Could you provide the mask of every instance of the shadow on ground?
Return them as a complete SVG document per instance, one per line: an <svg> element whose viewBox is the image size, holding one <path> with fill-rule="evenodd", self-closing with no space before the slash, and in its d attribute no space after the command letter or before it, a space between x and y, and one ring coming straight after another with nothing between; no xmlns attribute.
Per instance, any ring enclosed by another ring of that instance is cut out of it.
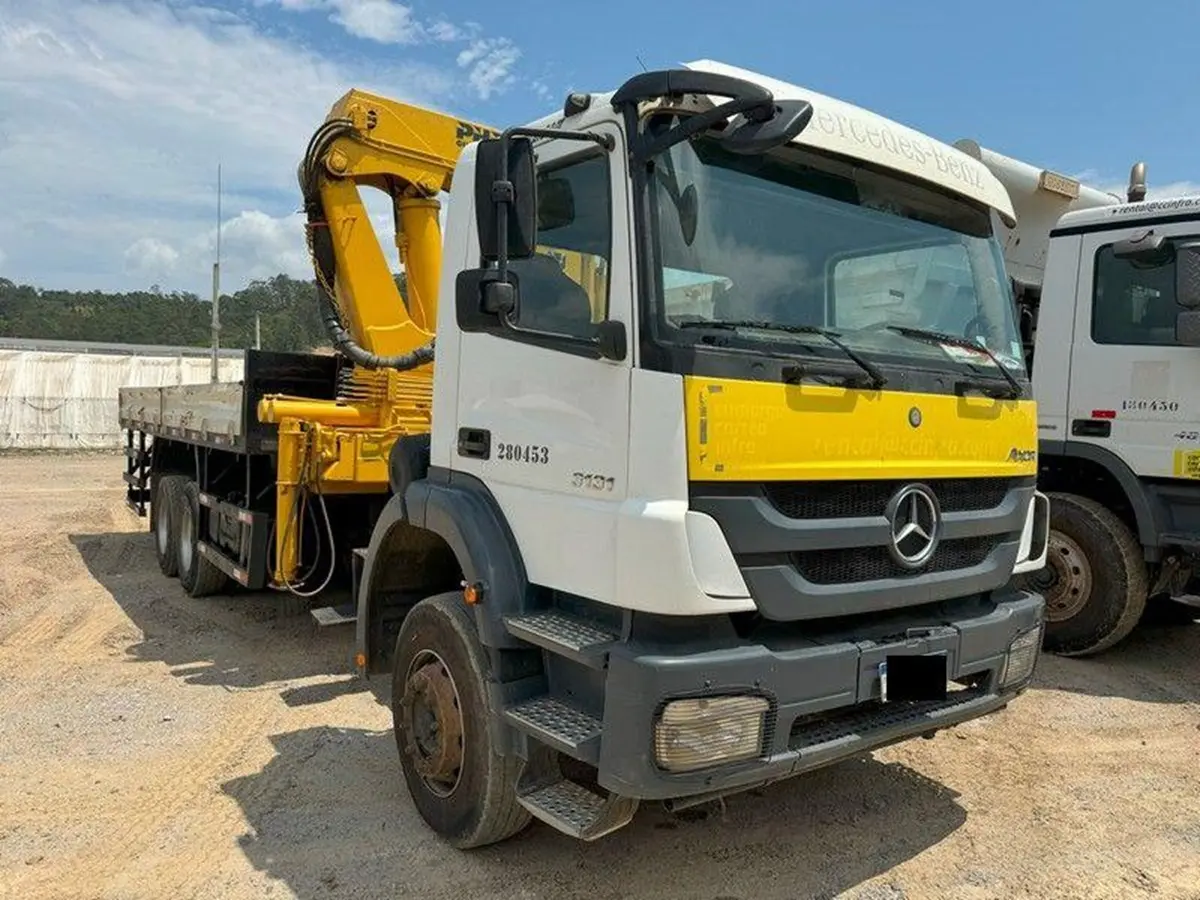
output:
<svg viewBox="0 0 1200 900"><path fill-rule="evenodd" d="M858 759L778 784L760 793L739 795L690 815L671 816L658 805L644 804L631 825L593 844L578 843L537 822L516 838L478 851L458 852L438 841L417 817L401 778L392 734L318 727L271 737L277 756L259 773L227 782L222 789L239 803L251 829L241 846L252 863L303 899L333 897L482 897L565 900L569 898L682 897L716 900L838 896L940 842L966 821L956 793L900 764Z"/></svg>
<svg viewBox="0 0 1200 900"><path fill-rule="evenodd" d="M281 681L323 676L345 676L338 681L279 688L281 696L290 706L324 702L347 692L365 691L375 683L353 678L353 625L319 628L308 614L305 605L290 595L274 592L233 592L201 598L189 598L177 580L160 574L150 533L77 534L69 536L92 576L104 587L141 632L142 638L126 650L135 660L164 662L173 674L192 684L221 686L231 690L259 689Z"/></svg>
<svg viewBox="0 0 1200 900"><path fill-rule="evenodd" d="M1190 619L1193 614L1200 618L1200 609L1192 609L1176 604L1174 608L1158 606L1150 609L1143 620L1125 640L1112 649L1089 658L1064 658L1045 653L1040 657L1034 687L1102 697L1119 697L1136 701L1160 703L1200 703L1200 624Z"/></svg>
<svg viewBox="0 0 1200 900"><path fill-rule="evenodd" d="M260 772L224 783L222 790L240 805L249 827L239 841L250 862L300 897L439 897L598 898L686 896L700 898L820 897L840 894L937 844L963 824L966 817L953 792L904 766L864 758L727 800L726 804L672 817L657 805L645 805L630 826L593 845L575 842L538 823L508 843L465 854L446 847L419 819L403 783L392 734L354 728L308 727L270 737L276 754ZM291 706L324 704L349 692L370 691L377 702L386 703L390 679L350 679L353 634L349 627L319 629L305 613L288 612L275 593L189 599L176 581L160 574L149 533L73 534L71 539L92 576L103 585L144 636L126 650L134 660L161 662L188 684L277 692ZM332 682L315 676L348 676Z"/></svg>

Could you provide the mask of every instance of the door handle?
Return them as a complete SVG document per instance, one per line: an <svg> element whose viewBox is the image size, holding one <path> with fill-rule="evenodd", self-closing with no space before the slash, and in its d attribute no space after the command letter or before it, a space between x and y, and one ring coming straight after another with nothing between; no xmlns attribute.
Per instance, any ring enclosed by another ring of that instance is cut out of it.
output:
<svg viewBox="0 0 1200 900"><path fill-rule="evenodd" d="M457 450L460 456L483 459L488 459L490 455L490 445L491 437L490 430L464 427L459 429Z"/></svg>
<svg viewBox="0 0 1200 900"><path fill-rule="evenodd" d="M1085 419L1074 419L1071 424L1071 432L1073 436L1106 437L1111 437L1111 421L1107 420Z"/></svg>

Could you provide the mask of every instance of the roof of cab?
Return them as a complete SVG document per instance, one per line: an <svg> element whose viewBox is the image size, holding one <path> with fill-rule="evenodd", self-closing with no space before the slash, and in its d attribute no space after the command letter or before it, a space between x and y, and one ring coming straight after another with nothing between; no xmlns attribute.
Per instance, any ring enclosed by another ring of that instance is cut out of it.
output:
<svg viewBox="0 0 1200 900"><path fill-rule="evenodd" d="M1053 232L1102 224L1117 227L1127 224L1133 224L1146 219L1158 220L1164 217L1178 218L1182 220L1200 219L1200 196L1178 196L1130 203L1126 202L1103 207L1075 210L1065 213L1054 225Z"/></svg>
<svg viewBox="0 0 1200 900"><path fill-rule="evenodd" d="M1011 200L1001 182L982 164L956 148L884 117L840 100L745 69L712 60L704 59L684 64L687 68L723 74L753 82L771 91L776 99L802 99L810 102L814 110L812 120L796 139L796 143L870 162L911 176L989 206L1008 219L1015 217Z"/></svg>

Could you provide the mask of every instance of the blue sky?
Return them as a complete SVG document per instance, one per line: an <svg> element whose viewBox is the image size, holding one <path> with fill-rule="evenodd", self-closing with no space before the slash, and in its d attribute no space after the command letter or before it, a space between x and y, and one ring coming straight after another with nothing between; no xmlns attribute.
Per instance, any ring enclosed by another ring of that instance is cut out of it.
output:
<svg viewBox="0 0 1200 900"><path fill-rule="evenodd" d="M711 4L609 0L601 4L396 0L0 0L0 185L7 202L0 224L0 276L47 287L125 289L160 286L206 293L216 231L214 200L216 162L224 165L223 285L228 291L279 271L310 277L296 210L295 163L312 129L339 94L354 84L496 124L524 121L555 108L567 89L610 89L634 72L707 56L754 69L870 108L949 142L966 136L1007 154L1120 190L1135 159L1146 160L1152 193L1199 190L1200 168L1195 162L1196 106L1187 89L1194 79L1200 4L1166 1L1140 23L1116 1L968 4L871 2Z"/></svg>

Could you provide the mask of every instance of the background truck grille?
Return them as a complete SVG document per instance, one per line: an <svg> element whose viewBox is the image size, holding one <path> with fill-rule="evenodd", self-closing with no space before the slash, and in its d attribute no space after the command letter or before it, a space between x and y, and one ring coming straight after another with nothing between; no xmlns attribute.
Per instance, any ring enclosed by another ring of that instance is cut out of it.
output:
<svg viewBox="0 0 1200 900"><path fill-rule="evenodd" d="M810 583L823 585L854 583L891 578L918 577L932 573L971 568L984 561L1001 536L992 535L954 540L942 540L928 565L916 571L903 568L893 561L886 547L878 546L857 548L817 550L790 554L791 561L800 575Z"/></svg>
<svg viewBox="0 0 1200 900"><path fill-rule="evenodd" d="M895 492L912 480L888 480L882 481L826 482L765 482L763 486L767 499L783 515L796 519L845 518L883 515L887 503ZM923 481L935 492L943 512L986 510L999 505L1014 482L1011 478L993 477L989 478L933 479Z"/></svg>

